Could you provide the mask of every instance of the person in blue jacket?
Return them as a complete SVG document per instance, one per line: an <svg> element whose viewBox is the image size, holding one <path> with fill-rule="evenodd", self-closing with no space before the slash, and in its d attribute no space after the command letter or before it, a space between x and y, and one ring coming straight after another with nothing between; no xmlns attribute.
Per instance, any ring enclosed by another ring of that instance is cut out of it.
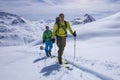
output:
<svg viewBox="0 0 120 80"><path fill-rule="evenodd" d="M50 57L51 55L51 51L53 46L52 43L52 32L53 31L49 30L49 26L46 26L46 29L43 33L43 43L45 43L45 52L47 57Z"/></svg>

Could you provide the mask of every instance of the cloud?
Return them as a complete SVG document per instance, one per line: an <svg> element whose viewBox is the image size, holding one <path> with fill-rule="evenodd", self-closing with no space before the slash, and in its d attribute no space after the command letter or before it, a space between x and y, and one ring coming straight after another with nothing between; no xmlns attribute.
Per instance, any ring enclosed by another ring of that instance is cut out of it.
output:
<svg viewBox="0 0 120 80"><path fill-rule="evenodd" d="M67 18L70 17L74 17L82 15L86 13L91 14L97 18L101 18L112 14L120 11L120 0L1 0L0 2L0 6L2 10L15 13L19 15L26 16L26 17L34 19L34 18L38 19L43 18L55 18L55 16L56 16L61 12L65 13Z"/></svg>
<svg viewBox="0 0 120 80"><path fill-rule="evenodd" d="M66 1L63 5L61 4L62 5L61 8L64 7L66 8L64 9L80 10L78 11L87 12L97 12L95 11L102 12L110 10L108 11L114 11L118 9L119 11L119 7L120 8L118 3L113 3L112 1L106 0L73 0L75 1L71 0L72 1L67 0Z"/></svg>
<svg viewBox="0 0 120 80"><path fill-rule="evenodd" d="M59 5L60 8L62 9L62 8L69 13L75 14L76 15L88 13L90 14L94 14L98 15L102 17L110 15L119 11L120 11L120 7L119 4L120 6L120 1L118 0L114 1L116 0L65 0L64 4Z"/></svg>

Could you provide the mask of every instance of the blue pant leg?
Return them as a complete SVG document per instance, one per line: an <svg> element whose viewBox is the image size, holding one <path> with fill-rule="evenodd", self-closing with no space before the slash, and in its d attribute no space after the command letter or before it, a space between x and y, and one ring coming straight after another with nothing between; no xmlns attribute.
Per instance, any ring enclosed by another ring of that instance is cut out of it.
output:
<svg viewBox="0 0 120 80"><path fill-rule="evenodd" d="M53 45L52 41L50 41L49 44L49 51L52 51Z"/></svg>
<svg viewBox="0 0 120 80"><path fill-rule="evenodd" d="M46 57L48 54L48 49L49 45L47 40L45 43L45 49Z"/></svg>

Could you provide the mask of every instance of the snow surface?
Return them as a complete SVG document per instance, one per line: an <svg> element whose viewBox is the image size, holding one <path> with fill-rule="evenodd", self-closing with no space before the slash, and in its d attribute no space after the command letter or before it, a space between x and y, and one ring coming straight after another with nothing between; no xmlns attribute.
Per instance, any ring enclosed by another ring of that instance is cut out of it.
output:
<svg viewBox="0 0 120 80"><path fill-rule="evenodd" d="M72 63L68 65L74 69L71 71L61 67L57 62L57 58L46 58L45 55L44 51L39 49L39 46L42 45L37 39L37 41L30 44L31 45L16 46L0 47L0 79L3 80L119 80L120 78L120 13L118 13L114 15L97 21L83 25L78 25L72 26L73 30L76 30L77 34L76 42L74 42L74 38L72 35L68 34L67 41L67 45L66 45L63 57L71 62ZM53 48L52 53L53 55L57 56L57 51L58 49L56 44L53 44ZM75 52L76 52L74 57L74 47L76 47ZM38 42L40 45L37 45Z"/></svg>

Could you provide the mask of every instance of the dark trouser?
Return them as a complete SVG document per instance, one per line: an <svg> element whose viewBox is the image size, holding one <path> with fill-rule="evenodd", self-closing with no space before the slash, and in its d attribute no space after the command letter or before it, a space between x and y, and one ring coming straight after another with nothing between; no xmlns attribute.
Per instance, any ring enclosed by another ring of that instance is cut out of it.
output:
<svg viewBox="0 0 120 80"><path fill-rule="evenodd" d="M66 45L66 37L57 37L57 45L59 49L58 50L58 60L61 65L62 63L62 57L64 49L64 48Z"/></svg>

